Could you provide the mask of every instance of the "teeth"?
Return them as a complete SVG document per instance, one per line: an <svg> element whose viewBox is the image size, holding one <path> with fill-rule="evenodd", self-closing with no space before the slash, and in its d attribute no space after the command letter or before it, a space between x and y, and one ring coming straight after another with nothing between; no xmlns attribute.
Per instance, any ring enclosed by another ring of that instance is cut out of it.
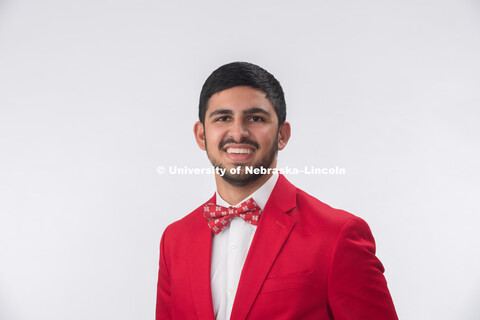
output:
<svg viewBox="0 0 480 320"><path fill-rule="evenodd" d="M228 148L227 151L227 153L234 153L243 154L247 154L251 153L251 150L249 149L233 148Z"/></svg>

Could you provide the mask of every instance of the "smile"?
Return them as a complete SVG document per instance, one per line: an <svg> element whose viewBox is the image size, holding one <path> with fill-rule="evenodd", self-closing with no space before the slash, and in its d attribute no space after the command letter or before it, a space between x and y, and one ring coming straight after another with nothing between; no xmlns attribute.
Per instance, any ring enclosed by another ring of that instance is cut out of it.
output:
<svg viewBox="0 0 480 320"><path fill-rule="evenodd" d="M227 153L232 154L249 154L253 151L249 149L239 148L227 148L226 151Z"/></svg>

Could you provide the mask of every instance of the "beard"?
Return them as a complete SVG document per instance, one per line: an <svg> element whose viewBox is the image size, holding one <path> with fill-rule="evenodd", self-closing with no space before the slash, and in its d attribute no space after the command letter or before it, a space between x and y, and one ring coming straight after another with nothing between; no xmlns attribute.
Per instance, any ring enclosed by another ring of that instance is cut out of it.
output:
<svg viewBox="0 0 480 320"><path fill-rule="evenodd" d="M232 174L227 168L216 159L208 154L208 151L207 152L207 156L214 167L224 169L225 173L222 177L226 182L233 186L237 186L241 187L246 186L252 183L261 178L265 174L261 174L247 173L245 171L245 166L239 163L234 163L235 166L242 166L240 173L236 173ZM268 153L261 159L257 162L252 165L251 164L252 168L270 168L276 157L278 152L278 132L274 141ZM219 150L221 151L223 147L228 143L247 144L254 146L258 151L259 147L257 142L244 138L242 138L239 143L231 139L223 141L219 144ZM207 151L207 143L205 139L205 146Z"/></svg>

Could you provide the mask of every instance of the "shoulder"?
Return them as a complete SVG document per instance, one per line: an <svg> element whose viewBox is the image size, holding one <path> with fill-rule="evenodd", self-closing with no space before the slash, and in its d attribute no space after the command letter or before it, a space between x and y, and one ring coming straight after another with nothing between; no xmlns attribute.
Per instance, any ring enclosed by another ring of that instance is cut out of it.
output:
<svg viewBox="0 0 480 320"><path fill-rule="evenodd" d="M336 209L321 201L304 191L296 187L296 208L290 213L298 222L315 229L320 229L324 232L328 229L328 233L337 234L346 230L355 229L363 230L367 232L371 232L366 222L353 214L341 209Z"/></svg>
<svg viewBox="0 0 480 320"><path fill-rule="evenodd" d="M298 210L309 214L314 216L318 218L331 219L339 222L340 223L345 222L353 218L357 218L352 214L343 210L334 208L323 202L314 197L306 192L296 187L296 204Z"/></svg>
<svg viewBox="0 0 480 320"><path fill-rule="evenodd" d="M344 210L334 208L316 198L289 182L284 175L280 175L277 183L270 197L269 201L271 201L297 221L297 224L301 224L310 225L312 229L318 227L324 229L328 229L332 231L338 231L345 225L350 223L367 225L363 220Z"/></svg>
<svg viewBox="0 0 480 320"><path fill-rule="evenodd" d="M166 227L163 234L163 238L170 239L184 236L186 232L191 232L189 231L200 223L204 223L205 221L203 214L203 208L206 202L195 209L184 217L172 223Z"/></svg>

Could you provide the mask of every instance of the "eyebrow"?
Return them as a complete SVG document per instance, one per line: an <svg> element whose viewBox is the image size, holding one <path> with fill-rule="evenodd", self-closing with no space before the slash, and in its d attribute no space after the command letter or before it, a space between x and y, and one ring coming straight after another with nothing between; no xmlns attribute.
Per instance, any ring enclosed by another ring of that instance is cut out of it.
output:
<svg viewBox="0 0 480 320"><path fill-rule="evenodd" d="M216 110L211 113L210 112L209 118L211 118L216 115L222 114L223 115L233 115L233 112L231 110L227 109L219 109L217 110Z"/></svg>
<svg viewBox="0 0 480 320"><path fill-rule="evenodd" d="M260 108L256 107L252 107L252 108L246 110L242 112L244 114L242 115L247 115L259 113L263 114L270 117L272 115L267 110Z"/></svg>
<svg viewBox="0 0 480 320"><path fill-rule="evenodd" d="M266 115L270 117L272 115L268 111L261 108L256 107L252 107L252 108L245 110L241 113L244 115L249 115L259 113ZM209 114L209 118L212 118L213 116L220 115L233 115L233 111L228 109L218 109Z"/></svg>

